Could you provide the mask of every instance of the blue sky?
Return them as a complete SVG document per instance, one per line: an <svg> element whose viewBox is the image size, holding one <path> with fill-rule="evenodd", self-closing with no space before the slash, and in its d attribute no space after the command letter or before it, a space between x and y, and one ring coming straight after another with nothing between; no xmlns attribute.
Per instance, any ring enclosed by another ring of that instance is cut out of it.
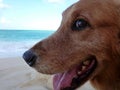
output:
<svg viewBox="0 0 120 90"><path fill-rule="evenodd" d="M0 29L22 29L27 30L25 29L40 30L55 30L59 27L61 19L61 13L69 6L79 0L0 0Z"/></svg>

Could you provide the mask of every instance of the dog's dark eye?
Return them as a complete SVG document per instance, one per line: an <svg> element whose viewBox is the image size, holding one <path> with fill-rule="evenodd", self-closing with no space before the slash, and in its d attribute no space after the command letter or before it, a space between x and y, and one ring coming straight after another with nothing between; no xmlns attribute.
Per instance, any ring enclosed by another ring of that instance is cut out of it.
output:
<svg viewBox="0 0 120 90"><path fill-rule="evenodd" d="M73 23L72 30L82 30L88 27L89 26L90 26L88 22L86 20L82 19L79 19L77 20Z"/></svg>

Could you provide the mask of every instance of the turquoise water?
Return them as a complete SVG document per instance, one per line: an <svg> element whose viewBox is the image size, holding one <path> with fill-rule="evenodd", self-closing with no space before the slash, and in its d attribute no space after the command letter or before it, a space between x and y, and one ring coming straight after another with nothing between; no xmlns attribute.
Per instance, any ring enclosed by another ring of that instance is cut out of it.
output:
<svg viewBox="0 0 120 90"><path fill-rule="evenodd" d="M0 41L19 41L32 40L38 40L43 39L47 37L53 33L54 31L39 30L0 30Z"/></svg>
<svg viewBox="0 0 120 90"><path fill-rule="evenodd" d="M10 57L19 56L17 55L22 56L22 53L27 50L31 47L36 43L43 39L48 37L49 36L53 33L56 31L54 31L38 30L0 30L0 57Z"/></svg>

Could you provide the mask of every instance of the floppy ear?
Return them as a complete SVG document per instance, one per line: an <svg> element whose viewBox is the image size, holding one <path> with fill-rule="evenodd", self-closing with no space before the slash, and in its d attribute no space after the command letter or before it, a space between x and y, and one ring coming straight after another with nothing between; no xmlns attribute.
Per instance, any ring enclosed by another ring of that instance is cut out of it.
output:
<svg viewBox="0 0 120 90"><path fill-rule="evenodd" d="M116 4L120 4L120 0L113 0Z"/></svg>

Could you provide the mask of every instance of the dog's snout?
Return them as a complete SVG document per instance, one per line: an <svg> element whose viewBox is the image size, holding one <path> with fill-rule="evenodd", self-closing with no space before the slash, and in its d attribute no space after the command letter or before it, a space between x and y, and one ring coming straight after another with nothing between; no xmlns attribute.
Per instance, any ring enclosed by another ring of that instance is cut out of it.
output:
<svg viewBox="0 0 120 90"><path fill-rule="evenodd" d="M33 52L30 50L26 51L23 55L23 58L29 66L33 66L35 64L37 57L34 52Z"/></svg>

